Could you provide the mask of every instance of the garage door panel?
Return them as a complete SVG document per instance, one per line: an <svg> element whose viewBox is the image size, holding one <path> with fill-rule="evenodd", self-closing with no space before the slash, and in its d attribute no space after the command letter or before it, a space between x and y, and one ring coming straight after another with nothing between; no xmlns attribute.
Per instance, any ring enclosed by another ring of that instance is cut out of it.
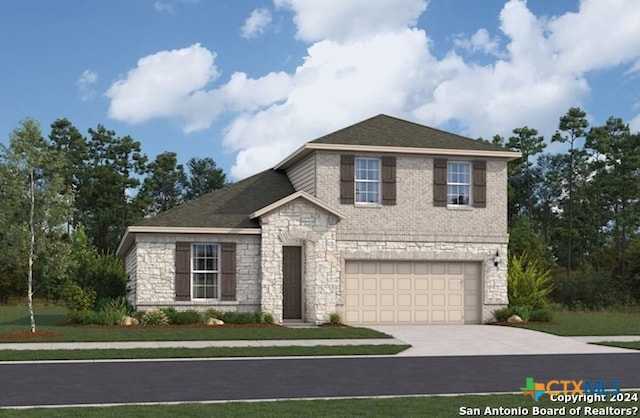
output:
<svg viewBox="0 0 640 418"><path fill-rule="evenodd" d="M408 307L412 306L412 295L410 294L401 294L397 295L397 306L402 307Z"/></svg>
<svg viewBox="0 0 640 418"><path fill-rule="evenodd" d="M409 278L398 278L396 284L397 282L397 290L405 291L407 290L411 290L412 288L411 284L412 280Z"/></svg>
<svg viewBox="0 0 640 418"><path fill-rule="evenodd" d="M345 319L347 323L358 324L389 324L432 323L437 324L475 322L480 321L480 263L454 262L430 262L376 261L347 261L345 271Z"/></svg>
<svg viewBox="0 0 640 418"><path fill-rule="evenodd" d="M393 294L383 294L381 295L380 296L380 306L391 307L395 305L394 296Z"/></svg>
<svg viewBox="0 0 640 418"><path fill-rule="evenodd" d="M384 291L389 290L394 290L395 286L395 279L393 278L380 278L380 290Z"/></svg>
<svg viewBox="0 0 640 418"><path fill-rule="evenodd" d="M428 287L429 279L425 277L416 277L418 278L414 278L414 289L417 291L424 291L428 290Z"/></svg>

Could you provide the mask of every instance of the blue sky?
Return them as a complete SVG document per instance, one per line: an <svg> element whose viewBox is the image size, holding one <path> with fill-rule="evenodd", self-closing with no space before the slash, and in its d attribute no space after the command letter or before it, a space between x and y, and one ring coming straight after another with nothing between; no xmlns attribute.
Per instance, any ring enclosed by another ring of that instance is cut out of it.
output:
<svg viewBox="0 0 640 418"><path fill-rule="evenodd" d="M550 138L560 117L573 105L586 110L593 125L602 124L611 115L624 118L636 132L640 128L640 9L636 0L568 0L564 1L522 0L275 0L271 1L203 0L126 0L92 1L7 0L0 11L0 51L2 58L0 91L0 140L7 142L10 133L27 115L39 120L46 135L53 120L66 117L83 132L99 124L140 141L150 159L162 151L176 151L182 163L193 157L212 157L235 180L272 166L306 141L377 114L385 113L474 137L508 136L513 128L528 125Z"/></svg>

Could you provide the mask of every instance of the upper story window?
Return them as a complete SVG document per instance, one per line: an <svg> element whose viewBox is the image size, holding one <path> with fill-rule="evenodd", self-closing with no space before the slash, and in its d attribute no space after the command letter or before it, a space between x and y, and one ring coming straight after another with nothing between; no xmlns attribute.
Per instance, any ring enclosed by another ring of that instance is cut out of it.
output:
<svg viewBox="0 0 640 418"><path fill-rule="evenodd" d="M380 203L380 160L376 158L355 158L355 203Z"/></svg>
<svg viewBox="0 0 640 418"><path fill-rule="evenodd" d="M220 264L219 245L215 244L193 244L192 249L192 297L195 299L219 299L219 286Z"/></svg>
<svg viewBox="0 0 640 418"><path fill-rule="evenodd" d="M460 205L467 206L470 204L471 186L471 162L449 161L447 165L447 205Z"/></svg>

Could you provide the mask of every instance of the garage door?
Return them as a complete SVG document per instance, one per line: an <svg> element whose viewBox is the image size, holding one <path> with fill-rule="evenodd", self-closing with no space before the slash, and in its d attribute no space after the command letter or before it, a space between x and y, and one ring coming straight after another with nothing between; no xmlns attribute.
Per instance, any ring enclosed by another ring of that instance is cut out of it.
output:
<svg viewBox="0 0 640 418"><path fill-rule="evenodd" d="M345 269L345 323L350 324L456 324L480 322L480 264L464 262L392 261L371 261L347 261Z"/></svg>

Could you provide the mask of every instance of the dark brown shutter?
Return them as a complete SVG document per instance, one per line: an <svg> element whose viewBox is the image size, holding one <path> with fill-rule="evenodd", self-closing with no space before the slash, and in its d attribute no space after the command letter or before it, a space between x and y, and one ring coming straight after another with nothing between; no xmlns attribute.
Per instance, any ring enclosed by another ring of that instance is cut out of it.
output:
<svg viewBox="0 0 640 418"><path fill-rule="evenodd" d="M175 301L189 301L191 293L190 266L191 262L191 244L187 242L176 242L175 274Z"/></svg>
<svg viewBox="0 0 640 418"><path fill-rule="evenodd" d="M434 202L434 206L441 207L447 207L447 159L437 158L434 161L434 168L433 175L434 181L433 190Z"/></svg>
<svg viewBox="0 0 640 418"><path fill-rule="evenodd" d="M472 192L473 202L473 206L477 208L486 208L486 161L482 160L476 160L472 162L473 170L473 187Z"/></svg>
<svg viewBox="0 0 640 418"><path fill-rule="evenodd" d="M340 200L342 204L354 204L354 161L355 159L353 155L341 155L340 178Z"/></svg>
<svg viewBox="0 0 640 418"><path fill-rule="evenodd" d="M392 156L382 156L382 205L396 205L396 157Z"/></svg>
<svg viewBox="0 0 640 418"><path fill-rule="evenodd" d="M236 300L236 243L230 242L232 243L221 243L221 300L226 301L232 301Z"/></svg>

